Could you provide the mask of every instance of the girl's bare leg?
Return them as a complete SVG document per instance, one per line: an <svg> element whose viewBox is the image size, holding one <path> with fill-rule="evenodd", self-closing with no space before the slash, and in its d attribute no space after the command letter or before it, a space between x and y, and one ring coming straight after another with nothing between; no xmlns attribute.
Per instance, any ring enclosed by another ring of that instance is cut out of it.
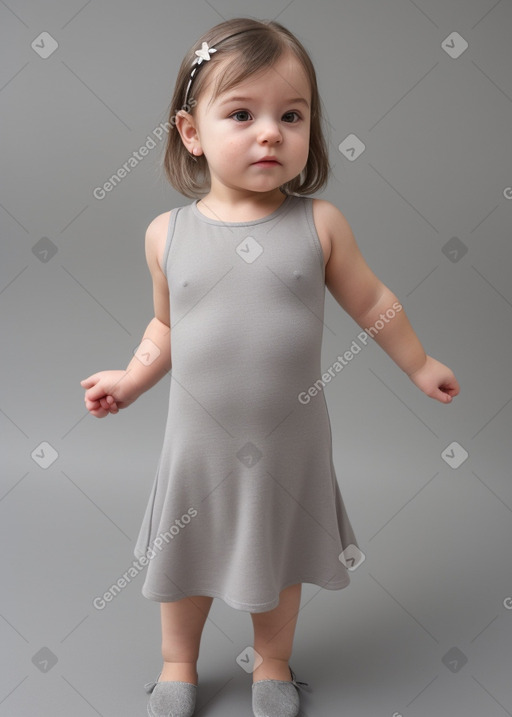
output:
<svg viewBox="0 0 512 717"><path fill-rule="evenodd" d="M298 614L300 608L301 590L301 583L285 588L280 594L280 601L278 606L270 611L262 613L251 613L254 630L254 649L263 659L263 663L253 671L253 682L265 679L291 680L289 665Z"/></svg>
<svg viewBox="0 0 512 717"><path fill-rule="evenodd" d="M161 603L162 645L163 666L159 681L182 681L197 684L198 680L196 665L199 655L200 642L203 628L213 601L213 597L201 596L195 596L172 602Z"/></svg>

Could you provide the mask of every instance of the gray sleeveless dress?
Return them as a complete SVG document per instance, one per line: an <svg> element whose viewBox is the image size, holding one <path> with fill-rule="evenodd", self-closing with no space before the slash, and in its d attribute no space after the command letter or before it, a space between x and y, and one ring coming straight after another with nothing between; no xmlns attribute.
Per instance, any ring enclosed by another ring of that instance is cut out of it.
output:
<svg viewBox="0 0 512 717"><path fill-rule="evenodd" d="M346 587L351 580L341 552L358 548L339 488L332 459L331 427L323 391L312 397L306 392L322 376L321 355L325 291L324 261L313 219L312 198L289 195L277 210L260 220L224 223L204 216L195 202L171 211L163 263L170 291L172 361L169 408L161 455L134 554L148 568L141 594L152 601L170 602L198 594L220 598L233 608L258 613L278 606L280 590L295 583L312 583L333 591Z"/></svg>

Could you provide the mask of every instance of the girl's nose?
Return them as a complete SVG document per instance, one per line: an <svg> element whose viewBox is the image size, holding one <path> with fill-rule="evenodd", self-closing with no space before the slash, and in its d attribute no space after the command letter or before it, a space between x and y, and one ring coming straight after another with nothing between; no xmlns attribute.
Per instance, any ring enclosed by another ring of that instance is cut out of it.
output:
<svg viewBox="0 0 512 717"><path fill-rule="evenodd" d="M282 138L278 123L272 120L266 120L262 122L258 132L258 138L260 142L276 142L281 141Z"/></svg>

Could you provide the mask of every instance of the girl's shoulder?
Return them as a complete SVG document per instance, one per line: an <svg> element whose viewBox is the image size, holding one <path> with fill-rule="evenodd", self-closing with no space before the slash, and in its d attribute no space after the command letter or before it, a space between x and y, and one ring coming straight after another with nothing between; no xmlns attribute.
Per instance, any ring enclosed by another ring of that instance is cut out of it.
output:
<svg viewBox="0 0 512 717"><path fill-rule="evenodd" d="M343 215L339 209L329 201L323 199L313 198L312 203L313 218L317 234L322 248L324 259L324 266L326 266L331 254L333 238L346 221Z"/></svg>
<svg viewBox="0 0 512 717"><path fill-rule="evenodd" d="M345 224L346 220L343 214L335 205L328 201L323 199L313 198L312 200L313 214L316 227L329 235L340 223Z"/></svg>
<svg viewBox="0 0 512 717"><path fill-rule="evenodd" d="M321 241L328 249L329 254L333 243L342 244L352 240L353 236L350 225L342 212L333 204L327 200L314 198L312 204L313 210L313 216L317 232Z"/></svg>
<svg viewBox="0 0 512 717"><path fill-rule="evenodd" d="M167 235L170 217L172 209L159 215L153 219L146 229L145 240L145 248L147 261L150 267L157 265L163 270L163 258Z"/></svg>
<svg viewBox="0 0 512 717"><path fill-rule="evenodd" d="M163 270L163 259L171 216L172 213L189 205L181 205L160 214L151 221L146 230L145 239L147 260L157 264Z"/></svg>

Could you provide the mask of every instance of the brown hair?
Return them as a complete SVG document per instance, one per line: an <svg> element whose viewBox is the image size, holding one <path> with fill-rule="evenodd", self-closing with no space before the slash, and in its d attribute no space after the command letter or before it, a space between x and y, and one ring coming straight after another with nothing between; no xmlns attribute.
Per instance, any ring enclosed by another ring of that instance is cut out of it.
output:
<svg viewBox="0 0 512 717"><path fill-rule="evenodd" d="M318 191L326 184L330 171L327 146L322 125L323 120L315 70L308 53L298 39L287 29L275 21L262 21L246 18L236 18L221 23L207 31L187 53L180 67L170 107L168 124L169 129L163 164L167 178L175 189L185 196L196 198L207 193L211 181L205 156L193 157L185 147L175 126L175 115L181 108L193 115L193 110L201 93L218 64L229 55L231 59L214 83L212 100L222 93L234 87L243 80L259 71L272 65L286 50L291 50L302 64L311 88L311 112L309 153L306 165L301 174L280 187L283 192L305 195ZM204 41L211 47L222 46L222 50L211 55L211 60L203 63L195 74L189 93L188 107L183 105L193 63L196 58L195 51Z"/></svg>

